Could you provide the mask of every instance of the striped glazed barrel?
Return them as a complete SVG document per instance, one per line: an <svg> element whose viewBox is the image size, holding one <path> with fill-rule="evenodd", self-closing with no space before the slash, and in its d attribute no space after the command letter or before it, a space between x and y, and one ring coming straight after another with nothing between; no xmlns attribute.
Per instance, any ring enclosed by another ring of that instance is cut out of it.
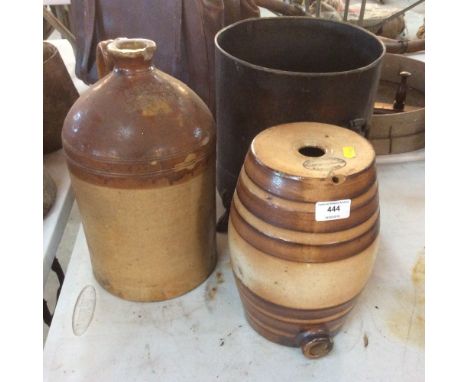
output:
<svg viewBox="0 0 468 382"><path fill-rule="evenodd" d="M228 233L233 270L248 321L254 329L269 340L288 346L302 347L305 357L316 358L329 352L333 345L332 338L340 328L370 276L377 250L379 233L379 203L374 150L368 141L354 132L333 125L303 122L280 125L264 130L253 140L239 177L231 208Z"/></svg>

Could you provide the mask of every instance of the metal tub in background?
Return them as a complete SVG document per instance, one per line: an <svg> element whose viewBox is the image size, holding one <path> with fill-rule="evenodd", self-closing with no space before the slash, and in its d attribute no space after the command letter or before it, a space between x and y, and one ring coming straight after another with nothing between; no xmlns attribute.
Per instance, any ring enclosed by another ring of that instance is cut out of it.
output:
<svg viewBox="0 0 468 382"><path fill-rule="evenodd" d="M275 17L244 20L222 29L215 37L216 55L217 185L224 206L228 211L239 172L252 139L261 131L273 125L302 121L313 121L333 124L349 128L365 136L371 116L379 79L381 62L385 51L384 45L372 34L361 28L345 23L307 17ZM227 231L227 212L218 223L218 231Z"/></svg>

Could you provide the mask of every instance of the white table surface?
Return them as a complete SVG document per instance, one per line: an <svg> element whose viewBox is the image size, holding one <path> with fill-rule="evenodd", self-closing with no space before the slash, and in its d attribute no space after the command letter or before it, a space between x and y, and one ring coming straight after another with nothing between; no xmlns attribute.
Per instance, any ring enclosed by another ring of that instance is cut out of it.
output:
<svg viewBox="0 0 468 382"><path fill-rule="evenodd" d="M424 261L424 160L403 164L378 164L381 211L381 243L373 274L342 330L335 338L335 347L329 355L319 360L306 360L299 349L285 347L269 342L251 329L245 319L230 267L226 236L218 234L219 264L207 281L186 295L166 302L154 303L138 303L125 301L109 294L98 285L92 274L86 241L81 227L70 263L69 269L44 350L44 381L51 381L356 381L424 381L424 281L417 265Z"/></svg>

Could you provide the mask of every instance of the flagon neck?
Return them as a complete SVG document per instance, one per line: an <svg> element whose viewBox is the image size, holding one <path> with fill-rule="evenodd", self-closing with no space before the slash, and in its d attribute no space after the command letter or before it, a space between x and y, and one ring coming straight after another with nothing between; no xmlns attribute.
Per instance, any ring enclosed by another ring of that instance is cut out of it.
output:
<svg viewBox="0 0 468 382"><path fill-rule="evenodd" d="M119 71L130 72L146 71L152 69L152 59L157 46L153 41L145 39L137 39L117 38L110 43L107 47L108 54L112 57L112 61L114 61L114 70Z"/></svg>

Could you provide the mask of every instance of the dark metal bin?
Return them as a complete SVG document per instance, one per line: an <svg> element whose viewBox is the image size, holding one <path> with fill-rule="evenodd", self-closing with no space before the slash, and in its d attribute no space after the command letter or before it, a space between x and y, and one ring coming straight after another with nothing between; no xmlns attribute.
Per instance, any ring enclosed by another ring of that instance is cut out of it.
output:
<svg viewBox="0 0 468 382"><path fill-rule="evenodd" d="M345 23L307 17L275 17L244 20L222 29L215 37L216 53L217 184L224 206L228 209L245 155L253 138L260 132L268 127L289 122L308 121L328 123L346 127L365 135L371 115L379 79L381 62L385 51L384 45L372 34L361 28ZM218 225L218 230L226 231L227 212Z"/></svg>

